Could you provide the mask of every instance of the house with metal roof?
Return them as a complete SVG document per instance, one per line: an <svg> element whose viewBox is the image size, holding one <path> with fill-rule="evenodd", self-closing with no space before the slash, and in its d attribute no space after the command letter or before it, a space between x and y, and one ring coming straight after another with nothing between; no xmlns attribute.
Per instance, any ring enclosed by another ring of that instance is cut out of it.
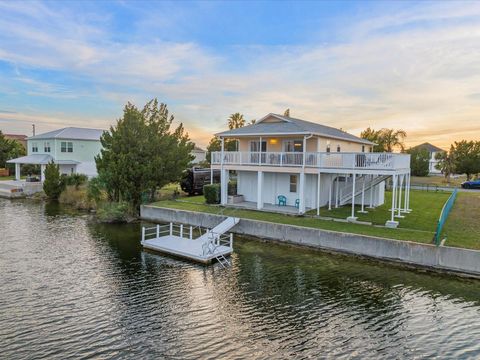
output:
<svg viewBox="0 0 480 360"><path fill-rule="evenodd" d="M15 168L16 180L20 180L20 172L22 164L31 164L40 165L41 169L41 181L44 181L44 172L46 164L52 161L59 165L61 174L65 174L80 173L92 177L97 175L96 165L94 160L95 156L99 154L102 148L100 140L103 130L87 128L68 127L30 137L27 140L27 156L14 159L7 161L15 164Z"/></svg>
<svg viewBox="0 0 480 360"><path fill-rule="evenodd" d="M436 167L439 162L439 161L436 157L438 153L443 153L447 152L445 150L438 147L427 142L426 142L413 147L411 148L414 149L424 149L428 151L429 153L429 174L432 175L439 175L441 174L441 170L437 169Z"/></svg>
<svg viewBox="0 0 480 360"><path fill-rule="evenodd" d="M391 220L385 225L395 227L399 224L397 220L409 212L409 194L410 158L409 154L379 153L372 152L374 143L358 137L339 129L300 119L270 113L253 124L244 127L218 133L222 146L221 151L212 153L212 169L221 169L221 201L223 205L302 214L309 211L319 215L322 207L329 209L345 205L351 205L351 215L347 220L356 221L356 211L364 212L384 203L385 181L392 177L393 188ZM236 177L236 194L228 194L228 184L232 176ZM236 151L225 151L225 141L236 141Z"/></svg>

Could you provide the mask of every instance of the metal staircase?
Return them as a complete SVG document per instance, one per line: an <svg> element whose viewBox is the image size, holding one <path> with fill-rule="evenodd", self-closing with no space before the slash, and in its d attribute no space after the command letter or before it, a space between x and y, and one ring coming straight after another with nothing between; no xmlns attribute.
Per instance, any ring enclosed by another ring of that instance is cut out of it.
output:
<svg viewBox="0 0 480 360"><path fill-rule="evenodd" d="M230 236L224 235L225 233L237 224L241 219L233 217L229 217L221 223L195 240L203 241L202 247L203 255L214 255L216 259L224 269L231 265L230 261L225 257L224 253L220 252L218 248L227 246L232 247L232 233Z"/></svg>
<svg viewBox="0 0 480 360"><path fill-rule="evenodd" d="M384 181L392 175L382 175L376 176L372 179L369 175L363 175L356 178L355 194L354 195L355 197L361 194L363 190L367 191L377 185ZM348 182L350 183L345 184L342 190L342 194L339 200L339 205L342 206L346 204L351 201L352 197L353 187L353 182Z"/></svg>

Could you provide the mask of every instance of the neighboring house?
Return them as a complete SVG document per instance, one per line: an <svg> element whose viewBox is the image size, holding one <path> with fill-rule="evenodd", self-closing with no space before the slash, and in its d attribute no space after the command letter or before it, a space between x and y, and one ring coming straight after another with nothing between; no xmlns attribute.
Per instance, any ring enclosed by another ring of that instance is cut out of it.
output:
<svg viewBox="0 0 480 360"><path fill-rule="evenodd" d="M416 146L411 149L424 149L428 151L429 153L429 174L434 175L440 175L441 171L437 169L436 170L436 166L439 162L440 161L436 159L436 155L439 153L445 153L445 150L442 149L431 144L427 142Z"/></svg>
<svg viewBox="0 0 480 360"><path fill-rule="evenodd" d="M92 177L97 175L97 172L94 157L99 154L102 147L99 139L104 130L84 128L67 127L65 128L30 137L27 140L27 156L7 161L15 164L16 179L20 180L20 166L23 164L33 164L41 166L41 180L44 181L44 172L46 164L52 161L59 165L61 174L81 173Z"/></svg>
<svg viewBox="0 0 480 360"><path fill-rule="evenodd" d="M195 147L191 153L195 158L194 157L193 163L196 164L200 163L206 160L206 151L196 146Z"/></svg>
<svg viewBox="0 0 480 360"><path fill-rule="evenodd" d="M406 154L382 153L372 153L373 143L350 134L338 129L303 120L272 114L268 114L254 124L216 134L222 140L222 151L212 153L212 168L221 170L221 204L287 212L304 213L309 210L316 209L319 215L319 208L328 205L329 209L347 204L352 204L351 221L355 220L355 205L374 207L384 203L385 179L392 177L396 196L392 196L392 218L387 225L392 226L398 225L393 216L403 217L401 212L408 212L408 182L410 171L410 156ZM228 196L228 184L231 170L236 172L237 184L237 197ZM239 151L224 151L224 139L236 139L239 144ZM405 187L403 202L401 191Z"/></svg>
<svg viewBox="0 0 480 360"><path fill-rule="evenodd" d="M28 136L27 135L13 134L3 134L5 138L10 140L14 140L18 142L23 146L26 151L27 148L27 140Z"/></svg>

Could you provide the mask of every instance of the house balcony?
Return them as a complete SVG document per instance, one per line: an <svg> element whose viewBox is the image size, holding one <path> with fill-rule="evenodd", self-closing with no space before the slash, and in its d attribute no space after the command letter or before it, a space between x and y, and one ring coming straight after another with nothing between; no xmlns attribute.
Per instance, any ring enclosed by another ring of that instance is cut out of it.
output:
<svg viewBox="0 0 480 360"><path fill-rule="evenodd" d="M302 168L325 172L335 172L344 170L353 171L374 171L382 173L387 172L405 171L410 169L410 155L406 154L386 153L353 153L341 152L339 153L315 152L238 152L225 151L223 154L223 165L230 167L250 167L255 166L289 168ZM212 152L212 164L215 168L222 164L222 152Z"/></svg>

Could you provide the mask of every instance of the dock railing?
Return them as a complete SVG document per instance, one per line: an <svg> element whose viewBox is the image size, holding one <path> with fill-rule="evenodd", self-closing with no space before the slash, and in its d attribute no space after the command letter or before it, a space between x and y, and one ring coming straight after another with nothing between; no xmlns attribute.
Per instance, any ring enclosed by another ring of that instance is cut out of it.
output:
<svg viewBox="0 0 480 360"><path fill-rule="evenodd" d="M208 237L215 246L226 246L232 248L233 246L233 233L225 234L219 234L212 231L208 228L200 227L186 226L182 224L168 223L170 224L158 225L151 227L142 227L142 242L152 239L159 238L165 236L177 236L194 240L194 230L199 231L200 235L204 233L209 235Z"/></svg>

